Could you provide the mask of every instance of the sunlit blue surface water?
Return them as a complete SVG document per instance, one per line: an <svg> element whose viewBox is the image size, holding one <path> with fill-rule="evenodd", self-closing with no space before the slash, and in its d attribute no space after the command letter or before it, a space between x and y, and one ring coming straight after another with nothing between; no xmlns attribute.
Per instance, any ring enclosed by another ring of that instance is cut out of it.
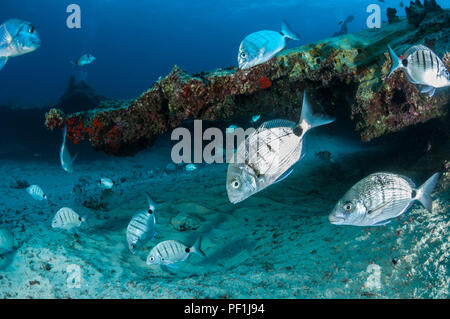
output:
<svg viewBox="0 0 450 319"><path fill-rule="evenodd" d="M448 266L449 225L449 191L436 195L432 214L417 204L398 220L385 227L372 228L340 227L329 224L327 216L336 202L351 185L371 173L386 170L408 175L419 184L440 168L439 145L430 153L423 153L424 143L414 143L414 133L407 134L408 145L400 138L390 137L368 144L359 142L350 123L337 123L312 133L308 155L288 179L235 206L229 203L225 189L226 165L200 165L195 172L187 172L181 167L168 174L163 170L170 161L171 143L168 136L161 137L154 146L132 157L112 157L93 151L88 144L68 145L72 153L81 152L73 174L67 174L61 168L58 157L60 138L59 132L36 133L16 119L14 123L5 123L1 137L0 170L3 193L0 208L0 227L11 229L16 241L16 250L0 257L0 297L13 298L183 298L387 298L448 298L450 281ZM66 6L74 1L33 0L4 1L0 5L0 22L15 17L33 22L40 33L43 46L34 53L12 59L0 73L0 105L33 107L54 106L74 71L69 61L89 51L98 59L87 68L87 82L98 92L110 98L135 98L175 64L192 73L235 65L239 43L247 34L262 29L279 30L284 18L303 36L299 43L291 42L291 47L329 37L340 28L337 24L352 13L356 20L349 25L349 33L366 28L366 6L374 1L176 1L151 1L79 0L83 15L81 30L70 30L65 26ZM194 256L172 273L144 264L147 255L154 244L172 238L191 245L200 235L207 258L203 260ZM146 207L145 191L159 203L157 236L133 256L128 250L125 237L126 226L136 210ZM89 221L74 235L52 229L50 225L55 212L63 206L72 207ZM49 197L48 202L36 202L17 186L19 180L40 185ZM112 191L100 191L97 181L104 175L117 182ZM174 226L187 213L195 229L180 231ZM318 160L315 153L325 150L331 152L338 165ZM397 0L378 4L384 9L395 6L403 16ZM72 284L74 269L79 269L80 287ZM450 1L438 1L448 9ZM35 119L42 126L43 116Z"/></svg>

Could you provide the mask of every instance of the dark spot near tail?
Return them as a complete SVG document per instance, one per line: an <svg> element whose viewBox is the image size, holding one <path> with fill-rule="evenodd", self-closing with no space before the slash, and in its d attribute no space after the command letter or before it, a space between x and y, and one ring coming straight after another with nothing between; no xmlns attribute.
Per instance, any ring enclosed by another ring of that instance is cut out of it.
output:
<svg viewBox="0 0 450 319"><path fill-rule="evenodd" d="M416 198L417 194L417 191L415 190L413 190L411 196L412 198Z"/></svg>
<svg viewBox="0 0 450 319"><path fill-rule="evenodd" d="M401 62L404 67L407 67L408 65L408 60L407 59L403 59Z"/></svg>
<svg viewBox="0 0 450 319"><path fill-rule="evenodd" d="M303 130L300 126L296 126L293 130L293 132L295 135L300 137L302 135L303 131Z"/></svg>
<svg viewBox="0 0 450 319"><path fill-rule="evenodd" d="M190 248L186 248L185 251L186 253L190 253Z"/></svg>
<svg viewBox="0 0 450 319"><path fill-rule="evenodd" d="M148 211L148 215L149 213L151 215L153 212L150 208Z"/></svg>

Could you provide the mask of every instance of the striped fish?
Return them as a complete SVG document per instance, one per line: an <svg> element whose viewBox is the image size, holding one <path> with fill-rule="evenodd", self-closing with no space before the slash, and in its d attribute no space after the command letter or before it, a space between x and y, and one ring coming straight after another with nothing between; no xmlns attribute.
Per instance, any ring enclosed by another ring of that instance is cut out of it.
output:
<svg viewBox="0 0 450 319"><path fill-rule="evenodd" d="M31 195L33 199L41 201L47 199L47 198L44 192L39 185L30 185L26 190L27 193Z"/></svg>
<svg viewBox="0 0 450 319"><path fill-rule="evenodd" d="M291 167L306 155L306 151L304 147L304 137L310 129L333 122L335 120L328 117L314 115L305 91L301 116L299 123L283 120L277 120L266 122L239 145L234 157L228 167L226 187L229 200L234 204L241 202L249 197L279 181L285 179L292 171Z"/></svg>
<svg viewBox="0 0 450 319"><path fill-rule="evenodd" d="M161 265L170 266L175 263L187 260L188 257L193 253L205 257L204 253L200 249L200 237L192 247L187 246L180 242L175 240L168 240L160 243L155 246L150 252L148 256L146 261L147 265Z"/></svg>
<svg viewBox="0 0 450 319"><path fill-rule="evenodd" d="M282 27L282 31L280 32L265 30L253 33L249 35L241 42L238 55L239 68L243 70L248 69L254 66L267 62L279 52L285 48L287 39L298 40L301 38L293 31L286 22L283 22Z"/></svg>
<svg viewBox="0 0 450 319"><path fill-rule="evenodd" d="M70 232L75 228L80 227L82 223L86 221L85 218L80 217L77 213L70 208L66 207L63 207L56 213L53 219L52 224L52 228L57 228L66 230Z"/></svg>
<svg viewBox="0 0 450 319"><path fill-rule="evenodd" d="M389 51L393 65L388 77L390 77L395 70L399 69L403 69L410 82L421 87L421 93L428 93L430 97L434 96L436 89L439 88L450 86L450 77L449 72L443 62L432 50L425 46L421 45L416 45L407 50L402 57L398 57L390 46L388 46Z"/></svg>
<svg viewBox="0 0 450 319"><path fill-rule="evenodd" d="M0 254L4 254L4 253L12 251L14 246L14 238L12 232L5 228L0 228Z"/></svg>
<svg viewBox="0 0 450 319"><path fill-rule="evenodd" d="M128 225L126 235L127 239L128 247L132 254L133 254L147 241L151 240L155 234L156 216L155 212L156 206L147 194L148 208L144 210L138 211L132 218Z"/></svg>
<svg viewBox="0 0 450 319"><path fill-rule="evenodd" d="M427 210L432 211L432 200L431 195L439 179L438 172L428 179L421 187L417 188L412 180L407 177L389 173L375 173L365 178L353 186L339 201L330 215L329 220L332 224L341 225L368 226L381 226L389 223L391 219L398 217L404 213L418 200Z"/></svg>

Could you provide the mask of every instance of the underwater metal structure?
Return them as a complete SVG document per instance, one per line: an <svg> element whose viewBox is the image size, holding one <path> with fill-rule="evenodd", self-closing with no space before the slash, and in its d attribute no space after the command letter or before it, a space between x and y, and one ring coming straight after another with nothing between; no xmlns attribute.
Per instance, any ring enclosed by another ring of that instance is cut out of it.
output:
<svg viewBox="0 0 450 319"><path fill-rule="evenodd" d="M362 140L367 141L431 119L445 116L448 110L450 96L445 89L441 90L432 98L420 93L414 85L409 82L403 72L395 72L389 79L385 79L392 65L386 48L389 43L399 55L415 44L424 43L442 57L446 67L450 68L449 38L450 34L450 11L434 7L426 9L411 2L408 18L401 18L378 29L372 29L323 40L285 51L266 63L244 71L233 67L192 75L175 66L169 75L158 80L150 89L128 105L102 105L95 109L67 115L59 109L51 109L46 115L45 125L51 130L68 126L68 136L75 144L86 138L95 149L111 154L130 154L144 147L159 136L178 126L188 118L216 121L226 121L254 114L299 120L303 90L308 89L315 104L321 106L319 111L343 118L350 118Z"/></svg>

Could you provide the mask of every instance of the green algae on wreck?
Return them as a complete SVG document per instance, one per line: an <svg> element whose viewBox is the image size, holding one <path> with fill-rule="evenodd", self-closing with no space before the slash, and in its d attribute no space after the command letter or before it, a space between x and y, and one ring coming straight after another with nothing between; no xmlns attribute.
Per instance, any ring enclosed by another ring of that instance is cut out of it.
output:
<svg viewBox="0 0 450 319"><path fill-rule="evenodd" d="M295 120L299 118L303 90L308 89L311 93L312 99L321 107L319 111L343 118L351 118L362 140L367 141L446 114L449 102L449 93L440 89L434 98L430 98L420 93L407 79L403 72L397 72L389 79L385 80L391 64L386 48L388 43L398 52L404 51L411 46L420 43L428 44L441 57L445 55L444 62L450 68L449 50L450 10L430 12L417 28L411 25L406 18L400 18L399 22L385 25L380 29L372 29L328 39L283 52L268 62L245 71L234 68L220 69L210 72L204 72L191 76L177 66L165 77L157 81L154 86L127 106L119 108L100 109L68 115L54 109L46 114L46 125L50 130L68 123L68 137L77 142L87 138L94 147L111 154L125 154L135 152L160 135L178 126L188 118L208 120L229 120L252 114L262 114L268 117L281 117Z"/></svg>

